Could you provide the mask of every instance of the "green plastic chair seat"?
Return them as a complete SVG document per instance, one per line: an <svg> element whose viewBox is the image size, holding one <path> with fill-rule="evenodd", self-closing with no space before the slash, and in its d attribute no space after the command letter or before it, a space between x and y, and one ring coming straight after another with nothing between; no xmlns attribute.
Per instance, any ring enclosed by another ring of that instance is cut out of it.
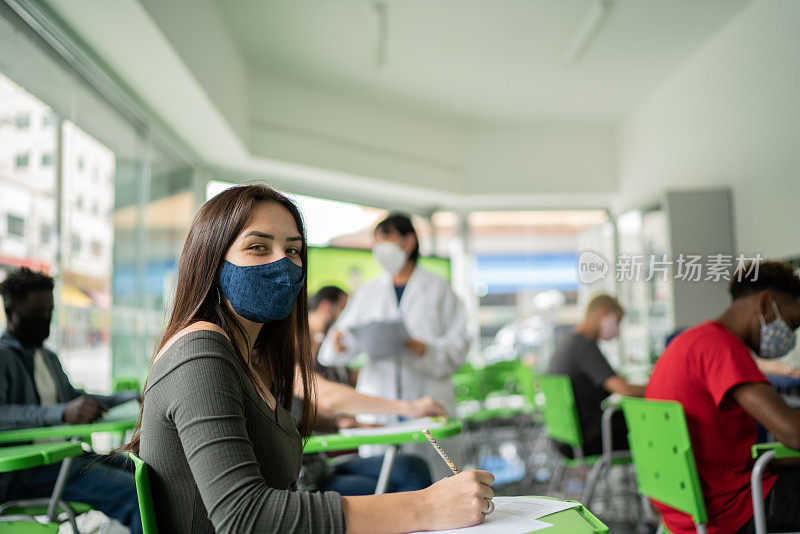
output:
<svg viewBox="0 0 800 534"><path fill-rule="evenodd" d="M59 530L59 525L54 523L43 523L27 521L6 521L0 522L0 530L4 534L56 534Z"/></svg>
<svg viewBox="0 0 800 534"><path fill-rule="evenodd" d="M47 514L47 505L42 505L40 506L29 506L8 508L5 512L8 515L19 515L42 516ZM92 507L84 503L67 501L67 503L73 510L76 516L86 513L94 509ZM0 523L0 531L2 531L5 525Z"/></svg>

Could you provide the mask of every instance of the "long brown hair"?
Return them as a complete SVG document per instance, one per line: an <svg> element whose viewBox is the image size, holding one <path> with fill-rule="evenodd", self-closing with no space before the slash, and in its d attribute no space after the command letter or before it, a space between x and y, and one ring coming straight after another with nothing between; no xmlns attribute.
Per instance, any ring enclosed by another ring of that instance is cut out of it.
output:
<svg viewBox="0 0 800 534"><path fill-rule="evenodd" d="M218 281L223 262L229 248L248 223L258 202L275 202L285 207L292 215L303 240L300 254L305 277L308 273L306 233L300 212L292 201L265 184L253 183L227 189L205 203L194 217L179 259L176 292L172 312L165 330L154 350L153 358L174 335L194 322L207 321L220 326L231 340L247 338L246 332L222 297ZM256 387L253 368L263 368L271 378L271 392L284 408L291 409L297 366L303 384L304 400L300 431L303 436L310 435L315 414L315 404L308 320L308 300L306 279L291 313L286 319L264 323L250 354L242 354L234 341L234 348L240 363ZM132 438L125 448L138 454L140 439L141 413Z"/></svg>

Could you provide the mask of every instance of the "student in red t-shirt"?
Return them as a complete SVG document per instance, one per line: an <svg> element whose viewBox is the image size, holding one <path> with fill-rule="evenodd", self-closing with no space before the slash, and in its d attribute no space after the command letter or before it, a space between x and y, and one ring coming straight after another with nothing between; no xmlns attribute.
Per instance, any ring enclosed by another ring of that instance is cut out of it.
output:
<svg viewBox="0 0 800 534"><path fill-rule="evenodd" d="M735 273L729 287L733 302L720 316L683 332L670 343L656 364L646 391L646 398L678 401L683 404L708 515L708 531L712 534L750 533L754 531L750 483L752 461L750 451L756 440L756 420L788 447L800 449L800 411L790 408L776 392L756 365L752 352L763 358L778 358L789 352L795 345L795 331L800 325L800 280L789 265L766 260L756 266L748 265ZM796 466L772 470L765 475L763 484L768 527L771 532L800 529L800 471ZM691 517L659 503L655 503L670 531L676 534L695 532Z"/></svg>

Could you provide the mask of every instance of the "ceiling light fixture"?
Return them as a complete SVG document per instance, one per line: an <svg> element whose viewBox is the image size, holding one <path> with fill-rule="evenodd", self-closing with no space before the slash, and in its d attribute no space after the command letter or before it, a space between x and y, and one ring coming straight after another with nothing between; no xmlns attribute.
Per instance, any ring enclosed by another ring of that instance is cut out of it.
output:
<svg viewBox="0 0 800 534"><path fill-rule="evenodd" d="M596 35L600 27L607 16L612 6L613 0L594 0L590 6L579 26L562 55L562 61L567 64L573 64L580 60L586 51L589 45Z"/></svg>
<svg viewBox="0 0 800 534"><path fill-rule="evenodd" d="M383 68L387 60L387 15L388 7L385 1L376 1L372 3L374 14L374 68L377 70Z"/></svg>

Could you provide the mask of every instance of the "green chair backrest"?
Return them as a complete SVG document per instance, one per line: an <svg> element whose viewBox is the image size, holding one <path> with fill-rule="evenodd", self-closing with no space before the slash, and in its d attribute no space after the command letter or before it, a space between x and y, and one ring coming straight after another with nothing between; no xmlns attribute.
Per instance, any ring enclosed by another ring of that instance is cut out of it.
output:
<svg viewBox="0 0 800 534"><path fill-rule="evenodd" d="M138 501L143 529L143 534L157 534L157 525L150 484L147 468L147 464L133 453L129 451L129 457L133 460L135 467L135 479Z"/></svg>
<svg viewBox="0 0 800 534"><path fill-rule="evenodd" d="M552 438L575 447L582 446L583 440L571 380L567 375L543 374L539 376L540 387L545 398L544 417L548 435Z"/></svg>
<svg viewBox="0 0 800 534"><path fill-rule="evenodd" d="M522 364L516 369L516 375L519 386L519 391L527 400L528 404L536 408L538 407L536 400L537 389L536 386L536 375L532 367Z"/></svg>
<svg viewBox="0 0 800 534"><path fill-rule="evenodd" d="M704 523L708 520L683 408L680 403L671 401L648 400L637 398L624 398L621 403L628 429L628 439L640 491L644 494L664 504L690 515L696 524Z"/></svg>

